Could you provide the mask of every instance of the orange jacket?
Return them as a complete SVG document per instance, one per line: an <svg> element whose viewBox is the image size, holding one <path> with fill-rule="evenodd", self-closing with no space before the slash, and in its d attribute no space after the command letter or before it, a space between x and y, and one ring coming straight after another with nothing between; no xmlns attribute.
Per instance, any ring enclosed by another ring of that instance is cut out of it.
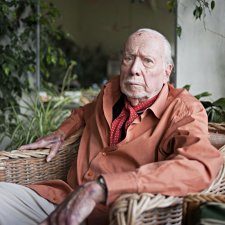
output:
<svg viewBox="0 0 225 225"><path fill-rule="evenodd" d="M166 84L162 89L159 96L153 105L149 108L129 126L125 139L115 146L109 146L110 128L112 120L112 107L117 102L121 95L118 76L105 85L95 101L83 107L73 110L71 114L59 128L63 132L68 136L84 125L85 125L79 148L77 162L73 164L68 175L68 183L61 181L50 181L30 186L41 195L52 202L59 203L64 199L66 195L78 186L88 181L94 180L101 174L104 178L108 187L107 205L110 205L121 193L142 192L159 193L167 195L180 196L185 195L190 192L195 192L203 190L210 184L217 174L223 162L223 158L219 151L211 145L208 139L208 128L206 112L200 102L183 89L175 89L172 85ZM107 208L101 205L100 210L106 212ZM92 224L96 224L97 219Z"/></svg>

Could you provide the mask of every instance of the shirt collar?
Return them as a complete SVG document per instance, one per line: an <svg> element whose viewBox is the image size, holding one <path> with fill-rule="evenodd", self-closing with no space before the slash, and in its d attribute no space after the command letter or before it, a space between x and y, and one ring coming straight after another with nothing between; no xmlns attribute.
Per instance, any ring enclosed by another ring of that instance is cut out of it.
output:
<svg viewBox="0 0 225 225"><path fill-rule="evenodd" d="M155 116L159 119L160 119L162 115L165 110L167 99L169 92L169 88L167 83L166 83L161 90L158 97L154 103L149 109L151 109Z"/></svg>

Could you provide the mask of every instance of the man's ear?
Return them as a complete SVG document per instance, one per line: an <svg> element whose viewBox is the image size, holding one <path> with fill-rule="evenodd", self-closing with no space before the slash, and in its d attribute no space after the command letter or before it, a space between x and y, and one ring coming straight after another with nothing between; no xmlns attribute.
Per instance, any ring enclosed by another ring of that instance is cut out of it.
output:
<svg viewBox="0 0 225 225"><path fill-rule="evenodd" d="M171 74L173 69L173 65L171 64L167 64L165 70L165 78L164 79L166 80L164 80L166 84L169 80L169 78Z"/></svg>

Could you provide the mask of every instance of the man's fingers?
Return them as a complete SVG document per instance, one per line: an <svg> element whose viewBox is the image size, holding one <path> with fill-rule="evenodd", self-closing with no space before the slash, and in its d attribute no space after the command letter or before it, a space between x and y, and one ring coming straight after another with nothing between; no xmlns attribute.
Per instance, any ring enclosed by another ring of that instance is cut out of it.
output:
<svg viewBox="0 0 225 225"><path fill-rule="evenodd" d="M63 142L57 142L57 143L53 145L51 149L49 154L46 159L47 162L51 161L54 156L55 158L55 156L57 153L62 143Z"/></svg>
<svg viewBox="0 0 225 225"><path fill-rule="evenodd" d="M23 145L18 148L18 150L31 150L41 148L46 148L47 146L46 142L41 141L37 141L39 142L35 142L30 144Z"/></svg>
<svg viewBox="0 0 225 225"><path fill-rule="evenodd" d="M96 204L96 203L91 197L88 189L84 187L81 187L76 193L69 201L67 204L67 214L66 219L67 223L65 224L74 225L78 225L82 223L90 214L93 210Z"/></svg>
<svg viewBox="0 0 225 225"><path fill-rule="evenodd" d="M66 219L67 223L67 224L74 225L78 225L82 223L88 216L89 215L90 215L94 208L96 204L92 201L85 201L84 204L80 204L78 203L77 207L74 208L72 212L69 213Z"/></svg>
<svg viewBox="0 0 225 225"><path fill-rule="evenodd" d="M47 157L46 161L48 162L52 160L52 159L57 153L62 143L62 141L58 138L53 138L49 139L45 138L47 139L40 139L40 140L35 142L31 144L24 145L17 149L20 150L32 150L40 148L51 148L49 155Z"/></svg>
<svg viewBox="0 0 225 225"><path fill-rule="evenodd" d="M64 202L59 205L49 216L46 220L41 223L40 225L78 225L82 223L88 216L93 210L97 202L93 199L92 195L92 193L97 186L97 189L102 190L96 182L89 182L89 184L82 186L79 190L75 192L71 192L64 201Z"/></svg>
<svg viewBox="0 0 225 225"><path fill-rule="evenodd" d="M61 143L60 139L56 137L51 137L53 138L42 138L37 141L34 142L34 143L23 145L19 148L17 149L20 150L32 150L40 148L49 148L53 145L58 143L62 144Z"/></svg>
<svg viewBox="0 0 225 225"><path fill-rule="evenodd" d="M65 210L64 210L60 211L61 212L57 215L57 219L58 225L68 225L70 224L67 224L67 219L66 221L67 215L67 214ZM76 224L72 224L70 225L75 225Z"/></svg>

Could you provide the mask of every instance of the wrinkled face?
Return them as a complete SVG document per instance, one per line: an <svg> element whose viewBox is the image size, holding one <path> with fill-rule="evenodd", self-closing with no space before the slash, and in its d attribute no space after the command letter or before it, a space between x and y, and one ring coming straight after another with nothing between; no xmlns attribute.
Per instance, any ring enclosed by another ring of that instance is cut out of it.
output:
<svg viewBox="0 0 225 225"><path fill-rule="evenodd" d="M131 35L128 40L125 46L123 57L120 70L120 83L121 91L129 98L140 99L138 100L144 101L158 94L164 84L168 82L170 74L172 70L172 65L166 63L165 58L165 52L163 43L162 39L158 36L154 34L147 32L140 31Z"/></svg>

